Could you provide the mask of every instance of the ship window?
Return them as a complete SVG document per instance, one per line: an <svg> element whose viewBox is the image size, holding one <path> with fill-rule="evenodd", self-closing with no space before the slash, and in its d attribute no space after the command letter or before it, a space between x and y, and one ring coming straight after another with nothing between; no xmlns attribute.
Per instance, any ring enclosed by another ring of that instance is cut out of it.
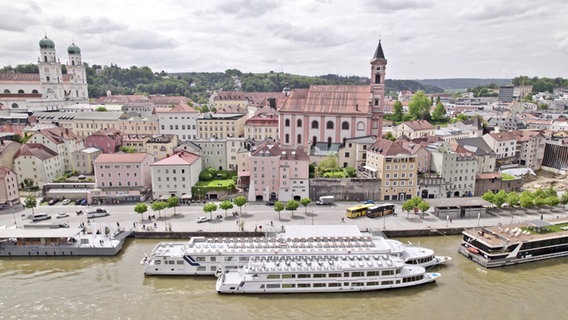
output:
<svg viewBox="0 0 568 320"><path fill-rule="evenodd" d="M161 264L161 260L156 260L155 263L157 265Z"/></svg>
<svg viewBox="0 0 568 320"><path fill-rule="evenodd" d="M225 261L233 261L234 259L234 257L227 256L229 257L225 257Z"/></svg>
<svg viewBox="0 0 568 320"><path fill-rule="evenodd" d="M249 261L250 257L245 256L241 256L240 258L239 256L239 261L241 262L245 262Z"/></svg>
<svg viewBox="0 0 568 320"><path fill-rule="evenodd" d="M339 287L342 285L339 283L330 283L329 282L328 287Z"/></svg>
<svg viewBox="0 0 568 320"><path fill-rule="evenodd" d="M269 274L267 277L267 279L279 279L280 277L280 275L278 274Z"/></svg>
<svg viewBox="0 0 568 320"><path fill-rule="evenodd" d="M278 284L267 284L267 289L273 289L280 288L280 285Z"/></svg>
<svg viewBox="0 0 568 320"><path fill-rule="evenodd" d="M350 276L355 277L360 277L364 276L364 272L352 272L352 275Z"/></svg>
<svg viewBox="0 0 568 320"><path fill-rule="evenodd" d="M360 286L364 286L364 283L362 282L353 282L352 281L351 286L355 287Z"/></svg>
<svg viewBox="0 0 568 320"><path fill-rule="evenodd" d="M207 260L206 259L204 256L203 256L199 256L194 260L202 262Z"/></svg>
<svg viewBox="0 0 568 320"><path fill-rule="evenodd" d="M197 271L201 271L202 272L206 271L206 267L204 266L198 266L197 269Z"/></svg>
<svg viewBox="0 0 568 320"><path fill-rule="evenodd" d="M382 273L382 275L392 275L394 274L393 270L383 270Z"/></svg>
<svg viewBox="0 0 568 320"><path fill-rule="evenodd" d="M336 278L341 277L341 274L339 273L331 273L327 276L331 278Z"/></svg>
<svg viewBox="0 0 568 320"><path fill-rule="evenodd" d="M327 276L324 274L314 274L313 277L316 278L324 278Z"/></svg>
<svg viewBox="0 0 568 320"><path fill-rule="evenodd" d="M387 280L389 281L382 281L381 284L384 285L392 285L393 283L393 281L391 280Z"/></svg>
<svg viewBox="0 0 568 320"><path fill-rule="evenodd" d="M308 283L299 283L298 286L298 288L309 288L310 286L310 284Z"/></svg>
<svg viewBox="0 0 568 320"><path fill-rule="evenodd" d="M312 276L309 274L298 274L298 278L309 278Z"/></svg>
<svg viewBox="0 0 568 320"><path fill-rule="evenodd" d="M324 283L315 283L314 282L313 287L326 287L326 284Z"/></svg>
<svg viewBox="0 0 568 320"><path fill-rule="evenodd" d="M175 264L175 261L173 260L169 260L171 261L167 261L168 264L173 265Z"/></svg>
<svg viewBox="0 0 568 320"><path fill-rule="evenodd" d="M297 276L294 274L283 274L282 277L283 279L288 278L294 278Z"/></svg>
<svg viewBox="0 0 568 320"><path fill-rule="evenodd" d="M282 284L282 288L295 288L295 284Z"/></svg>
<svg viewBox="0 0 568 320"><path fill-rule="evenodd" d="M184 261L183 260L180 260L176 261L176 264L181 265L185 264L184 263Z"/></svg>
<svg viewBox="0 0 568 320"><path fill-rule="evenodd" d="M379 274L379 272L377 271L369 271L368 273L367 271L367 276L378 276Z"/></svg>
<svg viewBox="0 0 568 320"><path fill-rule="evenodd" d="M373 282L367 282L367 285L370 286L375 286L379 285L379 282L375 282L377 281Z"/></svg>
<svg viewBox="0 0 568 320"><path fill-rule="evenodd" d="M216 257L210 257L210 261L213 262L217 261L216 260Z"/></svg>
<svg viewBox="0 0 568 320"><path fill-rule="evenodd" d="M265 287L265 286L263 283L260 287L260 289L264 289Z"/></svg>
<svg viewBox="0 0 568 320"><path fill-rule="evenodd" d="M211 266L210 269L210 271L215 272L217 269L217 267L215 266Z"/></svg>

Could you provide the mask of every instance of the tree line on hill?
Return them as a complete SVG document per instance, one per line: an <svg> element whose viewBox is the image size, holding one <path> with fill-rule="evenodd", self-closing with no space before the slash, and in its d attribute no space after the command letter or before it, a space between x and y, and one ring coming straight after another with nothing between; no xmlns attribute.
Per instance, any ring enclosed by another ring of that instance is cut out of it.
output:
<svg viewBox="0 0 568 320"><path fill-rule="evenodd" d="M132 66L128 68L122 68L115 64L104 66L95 64L91 65L85 63L88 86L89 97L96 98L103 96L110 90L113 94L156 94L185 96L200 104L206 104L212 90L255 92L281 92L286 88L292 89L307 88L311 85L364 85L369 84L369 78L357 76L344 76L331 74L318 76L307 76L276 72L262 73L244 73L236 69L229 69L224 72L184 72L178 73L154 72L148 67L142 67ZM398 91L407 90L413 91L422 90L428 93L443 92L440 88L428 85L422 85L417 82L409 80L390 80L386 79L386 92L395 95ZM37 65L33 64L3 67L0 72L35 73L39 72ZM66 67L62 64L62 72L66 75Z"/></svg>

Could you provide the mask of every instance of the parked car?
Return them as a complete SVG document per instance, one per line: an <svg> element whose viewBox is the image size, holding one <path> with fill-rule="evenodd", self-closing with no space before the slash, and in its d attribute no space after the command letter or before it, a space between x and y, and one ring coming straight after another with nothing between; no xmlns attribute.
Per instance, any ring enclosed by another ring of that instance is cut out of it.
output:
<svg viewBox="0 0 568 320"><path fill-rule="evenodd" d="M62 205L66 205L70 203L72 201L69 199L65 199L62 201Z"/></svg>
<svg viewBox="0 0 568 320"><path fill-rule="evenodd" d="M274 205L276 201L274 200L269 200L267 203L266 201L266 205L269 206L274 206Z"/></svg>
<svg viewBox="0 0 568 320"><path fill-rule="evenodd" d="M210 218L205 216L200 216L202 217L198 217L196 220L197 223L201 223L210 221L211 220Z"/></svg>
<svg viewBox="0 0 568 320"><path fill-rule="evenodd" d="M106 209L102 208L98 208L96 209L87 213L87 217L88 219L102 217L111 215L110 214Z"/></svg>
<svg viewBox="0 0 568 320"><path fill-rule="evenodd" d="M48 205L50 205L50 206L55 204L59 201L56 199L52 199L48 201Z"/></svg>
<svg viewBox="0 0 568 320"><path fill-rule="evenodd" d="M364 204L375 204L375 202L374 201L369 199L369 200L364 201Z"/></svg>
<svg viewBox="0 0 568 320"><path fill-rule="evenodd" d="M65 212L61 212L57 214L56 217L57 219L69 217L69 214Z"/></svg>
<svg viewBox="0 0 568 320"><path fill-rule="evenodd" d="M46 213L37 213L32 216L32 221L39 221L51 219L51 216Z"/></svg>

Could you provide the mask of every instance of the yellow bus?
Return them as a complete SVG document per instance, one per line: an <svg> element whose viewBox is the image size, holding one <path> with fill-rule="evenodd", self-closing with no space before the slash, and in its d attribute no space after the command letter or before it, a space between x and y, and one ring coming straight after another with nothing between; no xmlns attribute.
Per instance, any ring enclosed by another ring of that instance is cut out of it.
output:
<svg viewBox="0 0 568 320"><path fill-rule="evenodd" d="M368 209L369 208L375 205L373 204L364 204L353 207L347 208L346 212L346 216L349 218L354 218L367 215L366 214Z"/></svg>
<svg viewBox="0 0 568 320"><path fill-rule="evenodd" d="M372 206L373 207L368 208L366 215L370 218L381 217L390 214L394 214L395 212L395 204L386 203L385 204L381 204Z"/></svg>

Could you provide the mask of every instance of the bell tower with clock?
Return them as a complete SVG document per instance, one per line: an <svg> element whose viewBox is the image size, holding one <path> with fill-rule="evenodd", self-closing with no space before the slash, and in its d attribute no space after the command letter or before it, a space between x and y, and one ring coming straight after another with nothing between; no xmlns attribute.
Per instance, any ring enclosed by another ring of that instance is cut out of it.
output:
<svg viewBox="0 0 568 320"><path fill-rule="evenodd" d="M370 106L372 126L372 134L376 135L380 138L382 135L382 131L384 111L385 78L385 76L387 61L384 55L380 39L378 45L373 57L370 62L371 66L371 76L370 89L371 93Z"/></svg>

